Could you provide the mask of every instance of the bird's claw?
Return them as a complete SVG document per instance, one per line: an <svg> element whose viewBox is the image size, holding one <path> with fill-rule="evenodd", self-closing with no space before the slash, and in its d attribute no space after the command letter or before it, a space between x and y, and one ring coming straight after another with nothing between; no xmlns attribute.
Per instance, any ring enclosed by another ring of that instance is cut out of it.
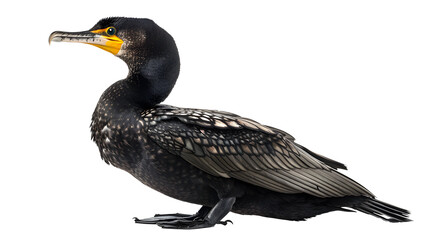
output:
<svg viewBox="0 0 429 240"><path fill-rule="evenodd" d="M234 223L230 220L225 220L227 221L221 221L217 223L220 224L221 224L225 226L229 223L233 224Z"/></svg>
<svg viewBox="0 0 429 240"><path fill-rule="evenodd" d="M172 229L194 229L211 227L215 225L204 219L199 217L195 217L191 218L183 214L182 217L172 218L170 217L174 215L156 215L152 218L140 219L134 216L133 220L137 223L148 224L155 224L163 228ZM229 223L234 224L230 219L225 221L220 221L217 223L225 226Z"/></svg>

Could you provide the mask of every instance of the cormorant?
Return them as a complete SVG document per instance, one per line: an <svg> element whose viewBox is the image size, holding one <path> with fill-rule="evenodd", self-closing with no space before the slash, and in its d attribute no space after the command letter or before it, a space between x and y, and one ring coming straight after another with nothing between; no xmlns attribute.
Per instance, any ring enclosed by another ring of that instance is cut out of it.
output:
<svg viewBox="0 0 429 240"><path fill-rule="evenodd" d="M109 52L122 59L130 67L128 76L112 85L102 94L93 114L91 126L92 138L99 148L101 157L105 162L128 172L143 183L164 194L180 200L201 205L201 209L195 214L158 214L151 218L141 219L135 218L135 223L156 224L165 228L179 228L190 229L210 227L216 224L228 224L223 219L230 211L241 214L248 214L288 220L303 220L324 213L337 210L348 211L354 209L391 222L409 222L407 210L377 200L371 192L355 181L338 172L337 168L346 169L345 165L313 152L295 142L294 138L286 132L228 112L177 107L159 104L169 95L179 75L180 61L175 41L166 31L149 19L112 17L103 19L88 31L78 32L52 32L48 42L78 42L93 45Z"/></svg>

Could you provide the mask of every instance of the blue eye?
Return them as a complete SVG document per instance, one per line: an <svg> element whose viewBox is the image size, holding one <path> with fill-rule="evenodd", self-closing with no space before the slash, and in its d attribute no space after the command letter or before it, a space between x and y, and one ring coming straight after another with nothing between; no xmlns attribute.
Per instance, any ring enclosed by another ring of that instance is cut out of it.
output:
<svg viewBox="0 0 429 240"><path fill-rule="evenodd" d="M106 34L110 36L117 34L116 33L116 29L113 27L109 27L108 29L107 27Z"/></svg>

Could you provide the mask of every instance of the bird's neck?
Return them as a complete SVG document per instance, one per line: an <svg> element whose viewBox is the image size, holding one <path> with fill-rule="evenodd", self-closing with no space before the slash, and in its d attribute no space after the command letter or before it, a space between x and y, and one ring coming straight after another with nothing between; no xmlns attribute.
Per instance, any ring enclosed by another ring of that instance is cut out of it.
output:
<svg viewBox="0 0 429 240"><path fill-rule="evenodd" d="M128 76L125 80L125 82L129 87L130 101L142 108L150 108L165 100L173 88L179 75L180 63L171 58L162 57L152 58L148 60L135 61L140 63L136 65L128 65L130 71Z"/></svg>

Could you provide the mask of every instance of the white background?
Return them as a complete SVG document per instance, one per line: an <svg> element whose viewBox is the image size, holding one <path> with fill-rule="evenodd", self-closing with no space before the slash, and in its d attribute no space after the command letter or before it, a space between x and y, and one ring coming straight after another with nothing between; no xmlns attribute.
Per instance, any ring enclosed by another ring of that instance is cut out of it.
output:
<svg viewBox="0 0 429 240"><path fill-rule="evenodd" d="M272 238L291 239L427 239L428 213L428 122L429 10L427 1L282 1L213 1L209 3L201 1L75 1L18 1L1 3L1 50L0 125L1 129L0 182L0 239L228 239L233 236L242 239ZM165 103L178 106L216 109L230 111L288 131L302 144L315 151L347 164L347 174L367 187L382 200L411 210L413 223L391 224L361 213L328 213L304 222L292 222L230 213L227 217L235 224L194 231L163 230L155 226L134 224L131 217L149 217L155 213L194 212L200 207L172 199L146 187L126 173L102 162L95 144L90 141L89 125L92 112L101 93L111 84L127 75L127 66L109 53L88 45L78 44L48 44L48 35L55 30L74 31L87 30L101 18L110 16L148 17L154 20L175 37L181 55L182 69L176 87Z"/></svg>

